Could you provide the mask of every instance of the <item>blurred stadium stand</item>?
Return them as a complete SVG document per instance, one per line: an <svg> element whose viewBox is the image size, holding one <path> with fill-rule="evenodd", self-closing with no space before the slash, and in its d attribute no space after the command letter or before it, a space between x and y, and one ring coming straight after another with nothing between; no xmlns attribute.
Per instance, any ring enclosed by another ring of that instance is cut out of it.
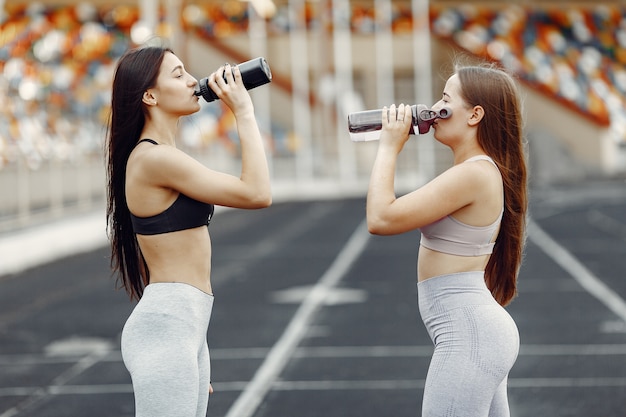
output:
<svg viewBox="0 0 626 417"><path fill-rule="evenodd" d="M454 56L461 52L501 63L518 77L523 85L532 180L537 184L581 178L588 175L621 176L626 170L626 8L617 1L576 3L562 1L476 2L431 1L429 7L431 43L429 56L418 56L414 48L415 30L426 20L413 18L413 4L410 0L390 1L389 21L382 21L374 1L352 1L345 21L351 36L352 90L348 96L339 96L333 54L335 21L328 1L276 2L276 12L264 19L257 16L247 4L238 0L214 1L88 1L80 2L47 0L39 2L0 0L0 101L0 233L35 223L102 208L104 199L104 174L102 147L106 132L110 86L115 61L146 29L168 40L196 78L201 78L225 62L240 62L261 54L267 58L274 76L271 86L252 93L270 153L272 171L278 190L323 193L327 190L364 192L375 147L365 144L355 145L340 137L346 115L338 111L343 108L378 108L386 104L376 90L385 77L374 64L381 28L390 32L392 97L395 102L413 103L416 99L415 62L429 60L433 76L431 90L420 97L439 97ZM215 102L181 124L181 145L216 169L237 170L238 143L233 119ZM449 164L449 153L436 143L427 170L415 173L424 166L417 143L410 143L399 164L400 186L421 181ZM294 105L299 87L294 76L291 44L296 29L305 33L307 66L305 107ZM304 133L297 124L303 108L309 115L310 128ZM290 5L301 4L294 18ZM336 105L339 100L348 100L350 105Z"/></svg>

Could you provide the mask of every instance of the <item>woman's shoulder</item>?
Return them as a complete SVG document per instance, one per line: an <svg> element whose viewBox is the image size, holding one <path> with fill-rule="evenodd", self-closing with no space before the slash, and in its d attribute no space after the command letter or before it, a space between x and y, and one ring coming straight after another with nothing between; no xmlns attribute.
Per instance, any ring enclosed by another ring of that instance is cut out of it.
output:
<svg viewBox="0 0 626 417"><path fill-rule="evenodd" d="M132 162L140 165L144 168L154 167L156 169L160 170L180 164L186 163L191 157L181 150L173 146L166 144L159 144L155 145L147 141L144 142L140 141L131 154L129 162L132 157Z"/></svg>
<svg viewBox="0 0 626 417"><path fill-rule="evenodd" d="M498 166L492 158L486 155L478 155L467 159L461 163L457 164L453 167L455 174L466 178L467 181L478 181L483 180L488 181L496 176L500 178L500 172Z"/></svg>
<svg viewBox="0 0 626 417"><path fill-rule="evenodd" d="M461 182L472 182L485 177L485 175L490 174L495 166L493 163L486 159L477 159L471 158L463 162L454 165L441 174L444 175L454 177Z"/></svg>
<svg viewBox="0 0 626 417"><path fill-rule="evenodd" d="M192 158L182 151L173 146L163 144L155 145L146 142L138 143L138 144L132 152L127 163L127 177L138 179L143 183L156 184L160 185L175 173L179 171L184 170L186 165L189 165Z"/></svg>
<svg viewBox="0 0 626 417"><path fill-rule="evenodd" d="M488 161L477 161L478 163L462 163L456 164L446 170L437 177L433 183L438 185L440 189L448 195L456 195L458 199L469 200L473 200L492 187L488 184L495 184L501 180L497 170Z"/></svg>

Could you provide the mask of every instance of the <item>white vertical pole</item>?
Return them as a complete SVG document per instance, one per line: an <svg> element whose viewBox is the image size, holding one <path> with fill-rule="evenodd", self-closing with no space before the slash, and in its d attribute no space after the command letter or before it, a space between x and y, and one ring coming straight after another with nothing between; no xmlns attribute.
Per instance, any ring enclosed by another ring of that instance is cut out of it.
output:
<svg viewBox="0 0 626 417"><path fill-rule="evenodd" d="M171 46L175 52L181 59L186 60L186 50L184 47L183 36L183 32L180 26L182 7L182 0L166 0L166 16L167 22L172 31L170 42L171 42Z"/></svg>
<svg viewBox="0 0 626 417"><path fill-rule="evenodd" d="M391 28L392 11L391 4L391 0L375 0L375 13L376 27L375 34L376 56L375 62L376 64L377 106L381 107L390 105L395 102L394 91L394 80L393 39Z"/></svg>
<svg viewBox="0 0 626 417"><path fill-rule="evenodd" d="M296 136L301 145L296 154L296 176L298 180L311 180L313 176L313 161L312 130L309 85L309 67L307 33L305 17L305 0L289 0L290 33L291 76L293 88L292 98L293 106L293 125Z"/></svg>
<svg viewBox="0 0 626 417"><path fill-rule="evenodd" d="M140 20L150 29L152 33L155 33L158 22L158 0L139 0L140 14Z"/></svg>
<svg viewBox="0 0 626 417"><path fill-rule="evenodd" d="M24 158L18 159L17 179L17 183L18 217L20 226L28 224L31 213L31 200L30 171Z"/></svg>
<svg viewBox="0 0 626 417"><path fill-rule="evenodd" d="M351 13L349 0L332 0L333 32L333 59L335 71L336 106L337 126L338 157L340 180L356 180L356 160L354 147L348 138L347 117L347 109L345 105L353 93L351 31L350 23Z"/></svg>
<svg viewBox="0 0 626 417"><path fill-rule="evenodd" d="M49 173L49 186L51 191L50 196L50 209L52 217L55 218L60 217L63 213L63 194L64 190L63 183L63 165L60 160L56 158L52 158L48 163ZM78 190L77 200L79 205L83 207L85 194L84 182L79 181L85 177L88 177L88 173L84 175L77 175L76 178L78 180L75 186ZM84 164L84 160L79 160L78 166L80 170Z"/></svg>
<svg viewBox="0 0 626 417"><path fill-rule="evenodd" d="M267 36L266 23L264 17L260 16L252 5L250 1L248 5L249 24L248 33L249 39L250 53L252 57L262 56L267 58ZM260 130L264 138L271 136L271 111L270 88L258 88L249 92L252 96ZM273 173L273 159L271 151L268 148L267 152L268 164L271 176Z"/></svg>
<svg viewBox="0 0 626 417"><path fill-rule="evenodd" d="M429 0L412 0L413 31L414 35L413 50L414 62L415 96L417 103L426 105L429 107L433 104L432 91L432 73L430 33L429 18ZM435 147L434 140L431 134L418 137L418 165L425 180L429 180L435 176L436 172Z"/></svg>

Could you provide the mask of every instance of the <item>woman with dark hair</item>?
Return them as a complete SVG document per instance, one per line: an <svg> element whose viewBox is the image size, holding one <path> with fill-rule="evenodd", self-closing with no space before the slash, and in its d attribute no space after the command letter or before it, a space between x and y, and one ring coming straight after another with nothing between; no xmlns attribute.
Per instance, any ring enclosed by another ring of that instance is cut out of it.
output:
<svg viewBox="0 0 626 417"><path fill-rule="evenodd" d="M394 190L394 177L397 158L408 138L411 121L411 108L402 104L383 109L383 126L377 155L372 171L367 200L367 219L370 233L389 236L420 228L421 238L417 267L419 311L435 347L425 384L422 411L423 417L508 417L507 378L519 351L519 335L516 325L504 308L516 294L516 282L523 252L527 203L526 165L523 140L520 96L514 81L507 73L492 66L461 67L447 80L442 99L432 108L438 110L445 106L452 110L452 117L434 122L434 138L453 150L454 165L425 185L397 199Z"/></svg>
<svg viewBox="0 0 626 417"><path fill-rule="evenodd" d="M211 284L211 242L207 227L215 205L252 209L271 205L270 181L266 158L251 99L243 83L239 68L225 64L209 77L209 86L232 111L236 119L242 154L241 176L237 177L209 169L176 147L179 118L198 112L200 105L194 93L198 81L188 73L179 58L170 49L150 46L130 50L119 59L113 81L111 118L106 146L108 190L107 219L112 249L111 265L130 297L139 301L123 328L121 344L124 362L131 375L135 397L136 417L176 416L197 417L206 416L210 386L210 362L206 336L214 299Z"/></svg>

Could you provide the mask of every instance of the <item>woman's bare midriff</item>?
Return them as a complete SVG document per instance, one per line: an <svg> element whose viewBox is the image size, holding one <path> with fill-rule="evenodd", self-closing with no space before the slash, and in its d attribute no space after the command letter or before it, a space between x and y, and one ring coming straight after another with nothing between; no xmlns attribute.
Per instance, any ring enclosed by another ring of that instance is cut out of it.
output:
<svg viewBox="0 0 626 417"><path fill-rule="evenodd" d="M435 251L420 245L417 266L417 271L418 281L423 281L437 276L463 272L484 271L490 255L472 256L463 256L453 255Z"/></svg>
<svg viewBox="0 0 626 417"><path fill-rule="evenodd" d="M189 284L208 294L213 294L210 280L211 266L211 241L206 225L196 228L149 236L141 235L137 236L139 244L149 269L150 275L150 283L162 282L160 283L176 282Z"/></svg>

